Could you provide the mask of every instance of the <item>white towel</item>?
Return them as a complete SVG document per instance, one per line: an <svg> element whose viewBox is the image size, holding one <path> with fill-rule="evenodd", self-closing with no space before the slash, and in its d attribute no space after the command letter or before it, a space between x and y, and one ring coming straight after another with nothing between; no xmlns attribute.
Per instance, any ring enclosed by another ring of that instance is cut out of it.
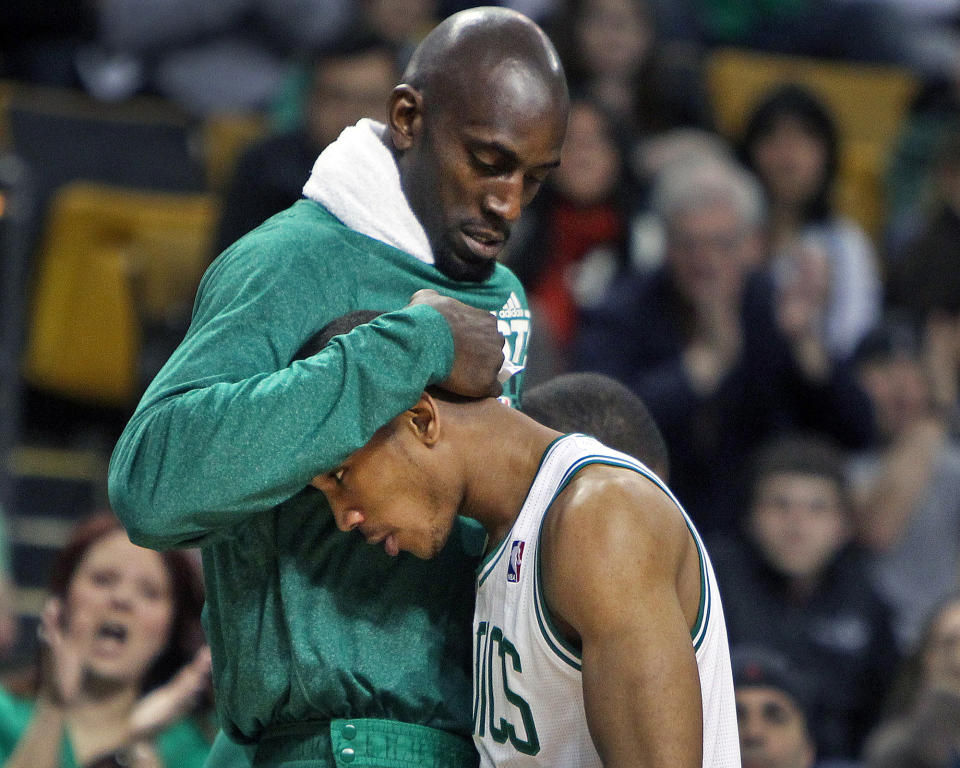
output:
<svg viewBox="0 0 960 768"><path fill-rule="evenodd" d="M434 263L433 253L425 232L409 205L401 187L399 173L394 157L384 140L386 125L364 117L356 125L347 128L318 157L302 192L306 197L321 204L348 227L406 252L429 265ZM497 380L502 384L524 367L511 363L507 355L508 344L504 341L504 359Z"/></svg>
<svg viewBox="0 0 960 768"><path fill-rule="evenodd" d="M392 152L385 143L386 125L364 117L354 126L347 127L318 157L302 192L306 197L319 203L350 228L402 250L429 264L434 264L433 253L425 231L410 207L401 187L399 172Z"/></svg>

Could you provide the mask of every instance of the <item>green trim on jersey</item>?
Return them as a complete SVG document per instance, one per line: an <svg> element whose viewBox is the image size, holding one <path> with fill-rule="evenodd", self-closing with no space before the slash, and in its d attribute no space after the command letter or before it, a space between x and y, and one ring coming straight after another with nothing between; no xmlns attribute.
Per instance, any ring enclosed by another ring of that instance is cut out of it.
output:
<svg viewBox="0 0 960 768"><path fill-rule="evenodd" d="M538 536L542 540L543 524L551 506L580 470L591 464L600 464L632 470L645 477L662 490L680 511L697 549L700 578L700 597L697 616L694 625L690 630L691 638L695 651L699 649L706 634L712 607L703 543L691 521L674 495L662 481L641 463L621 460L604 454L594 454L581 457L567 469L542 517ZM535 583L535 606L538 624L544 639L548 645L560 659L579 671L582 663L582 653L560 634L550 616L548 604L542 590L541 563L541 541L538 541ZM550 450L557 441L553 441L546 451L542 464Z"/></svg>
<svg viewBox="0 0 960 768"><path fill-rule="evenodd" d="M535 567L534 586L534 602L536 619L542 635L555 655L578 672L582 670L582 652L566 639L557 628L551 617L543 590L542 583L542 570L540 552L543 526L541 522L538 538L538 543Z"/></svg>

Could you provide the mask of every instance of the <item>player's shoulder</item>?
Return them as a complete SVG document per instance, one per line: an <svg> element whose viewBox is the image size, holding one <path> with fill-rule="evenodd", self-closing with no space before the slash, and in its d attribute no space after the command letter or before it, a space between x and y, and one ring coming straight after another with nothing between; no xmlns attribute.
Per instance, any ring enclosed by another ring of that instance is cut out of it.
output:
<svg viewBox="0 0 960 768"><path fill-rule="evenodd" d="M355 259L350 240L353 233L322 207L312 201L302 200L270 218L227 248L214 261L205 276L203 288L208 291L216 286L229 292L269 290L270 285L282 286L287 290L298 285L315 289L315 285L324 283L335 276L342 279Z"/></svg>
<svg viewBox="0 0 960 768"><path fill-rule="evenodd" d="M682 517L680 510L667 493L653 478L632 468L602 463L591 463L579 470L552 505L548 519L554 534L566 537L595 537L599 540L617 540L632 533L641 533L647 538L658 535L673 535L681 531Z"/></svg>
<svg viewBox="0 0 960 768"><path fill-rule="evenodd" d="M316 259L319 246L341 238L344 227L322 207L309 201L301 200L274 215L227 247L214 262L214 266L226 271L233 269L248 269L260 263L268 263L273 267Z"/></svg>

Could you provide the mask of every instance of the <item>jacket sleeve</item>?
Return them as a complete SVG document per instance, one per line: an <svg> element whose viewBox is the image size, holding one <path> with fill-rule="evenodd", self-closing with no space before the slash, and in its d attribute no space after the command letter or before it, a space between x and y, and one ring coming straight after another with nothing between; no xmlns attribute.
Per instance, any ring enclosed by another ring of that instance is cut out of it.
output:
<svg viewBox="0 0 960 768"><path fill-rule="evenodd" d="M192 325L181 345L154 380L120 438L111 459L108 485L111 504L135 543L158 549L206 544L210 537L230 536L231 527L255 513L269 510L301 490L315 474L333 467L365 443L379 427L416 402L424 387L445 378L453 361L453 338L443 317L431 307L419 306L393 311L334 340L313 357L289 363L298 346L328 321L357 307L350 286L330 275L319 280L277 265L253 273L232 267L229 259L215 263L201 285Z"/></svg>

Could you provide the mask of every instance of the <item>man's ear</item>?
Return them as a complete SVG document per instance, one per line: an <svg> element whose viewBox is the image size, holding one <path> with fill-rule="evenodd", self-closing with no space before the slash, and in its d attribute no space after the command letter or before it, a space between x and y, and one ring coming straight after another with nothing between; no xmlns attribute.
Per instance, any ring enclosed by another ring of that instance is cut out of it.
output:
<svg viewBox="0 0 960 768"><path fill-rule="evenodd" d="M391 94L388 107L388 124L392 143L395 149L401 152L408 150L412 145L416 135L421 131L423 101L421 93L410 85L400 84L394 88Z"/></svg>
<svg viewBox="0 0 960 768"><path fill-rule="evenodd" d="M408 419L407 423L414 431L417 439L429 447L434 445L438 441L441 429L438 402L427 392L422 392L418 402L406 412Z"/></svg>

